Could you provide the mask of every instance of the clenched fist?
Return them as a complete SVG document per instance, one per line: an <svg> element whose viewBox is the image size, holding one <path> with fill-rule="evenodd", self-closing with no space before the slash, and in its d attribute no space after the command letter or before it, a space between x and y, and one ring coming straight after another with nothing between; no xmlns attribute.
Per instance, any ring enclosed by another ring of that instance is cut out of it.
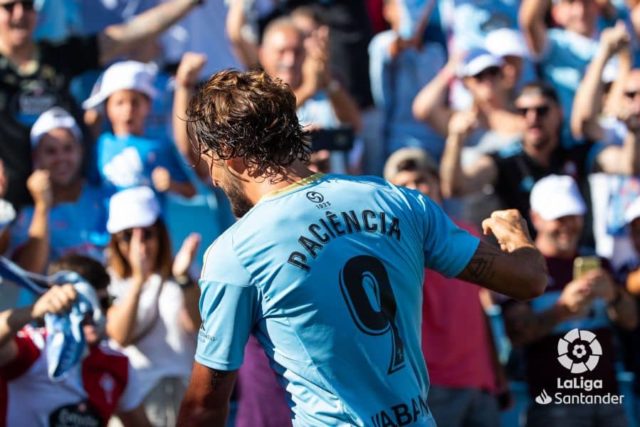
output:
<svg viewBox="0 0 640 427"><path fill-rule="evenodd" d="M528 232L527 223L517 210L513 209L505 210L494 211L489 218L485 219L482 223L483 231L485 235L492 233L498 241L502 251L511 252L523 247L535 247Z"/></svg>

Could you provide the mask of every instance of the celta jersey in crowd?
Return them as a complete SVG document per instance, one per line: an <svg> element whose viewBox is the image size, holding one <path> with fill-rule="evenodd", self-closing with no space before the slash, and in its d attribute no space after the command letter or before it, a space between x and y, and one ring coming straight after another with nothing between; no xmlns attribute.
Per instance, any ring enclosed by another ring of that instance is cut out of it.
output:
<svg viewBox="0 0 640 427"><path fill-rule="evenodd" d="M202 275L200 307L203 321L199 335L196 361L213 369L229 371L240 368L247 339L252 332L261 343L287 391L294 425L350 425L367 426L404 425L435 426L426 402L429 382L420 344L423 271L426 266L448 276L458 275L469 262L478 245L478 239L456 227L432 201L414 191L396 187L378 178L331 175L314 175L281 191L264 197L241 219L214 242L206 253Z"/></svg>

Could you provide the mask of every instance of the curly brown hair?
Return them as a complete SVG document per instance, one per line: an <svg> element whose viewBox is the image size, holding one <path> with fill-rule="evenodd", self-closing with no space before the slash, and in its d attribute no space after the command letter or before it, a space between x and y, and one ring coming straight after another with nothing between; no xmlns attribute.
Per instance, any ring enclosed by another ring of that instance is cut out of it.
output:
<svg viewBox="0 0 640 427"><path fill-rule="evenodd" d="M224 70L213 75L196 93L191 100L186 114L188 136L201 156L210 156L216 160L225 160L233 158L242 158L254 174L264 177L272 177L285 174L285 168L297 160L308 162L309 158L310 145L299 123L296 112L296 98L288 85L262 71L241 72L236 70Z"/></svg>

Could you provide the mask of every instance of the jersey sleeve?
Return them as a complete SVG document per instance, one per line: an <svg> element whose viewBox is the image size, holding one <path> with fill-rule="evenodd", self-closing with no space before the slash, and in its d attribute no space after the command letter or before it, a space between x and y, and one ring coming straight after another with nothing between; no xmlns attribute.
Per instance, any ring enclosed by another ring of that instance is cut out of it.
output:
<svg viewBox="0 0 640 427"><path fill-rule="evenodd" d="M250 276L235 255L227 237L223 235L206 253L202 276L199 283L201 288L200 309L202 324L199 332L195 360L201 364L217 370L231 371L239 368L243 361L245 345L258 318L259 300L258 290L250 284Z"/></svg>
<svg viewBox="0 0 640 427"><path fill-rule="evenodd" d="M423 248L426 267L436 271L447 277L457 276L468 264L475 252L479 244L479 239L454 224L438 205L428 198L416 192L412 192L412 208L419 216L418 220L422 222L423 238Z"/></svg>

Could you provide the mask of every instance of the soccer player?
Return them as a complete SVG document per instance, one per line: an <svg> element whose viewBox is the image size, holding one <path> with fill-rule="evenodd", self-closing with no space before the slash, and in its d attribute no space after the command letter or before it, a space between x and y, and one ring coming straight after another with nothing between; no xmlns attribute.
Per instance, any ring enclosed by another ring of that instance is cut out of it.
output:
<svg viewBox="0 0 640 427"><path fill-rule="evenodd" d="M429 381L419 341L424 266L449 277L455 276L522 300L540 295L546 286L545 262L530 240L521 216L515 211L498 211L484 222L484 231L495 235L503 249L494 248L455 226L433 201L415 191L397 187L377 178L314 174L307 169L308 146L297 119L294 95L286 84L261 72L222 71L216 74L194 95L187 112L188 132L209 167L213 182L226 192L239 221L216 240L207 253L200 282L202 321L191 382L181 407L179 426L224 426L228 401L249 334L257 336L287 392L294 425L435 425L426 403Z"/></svg>

